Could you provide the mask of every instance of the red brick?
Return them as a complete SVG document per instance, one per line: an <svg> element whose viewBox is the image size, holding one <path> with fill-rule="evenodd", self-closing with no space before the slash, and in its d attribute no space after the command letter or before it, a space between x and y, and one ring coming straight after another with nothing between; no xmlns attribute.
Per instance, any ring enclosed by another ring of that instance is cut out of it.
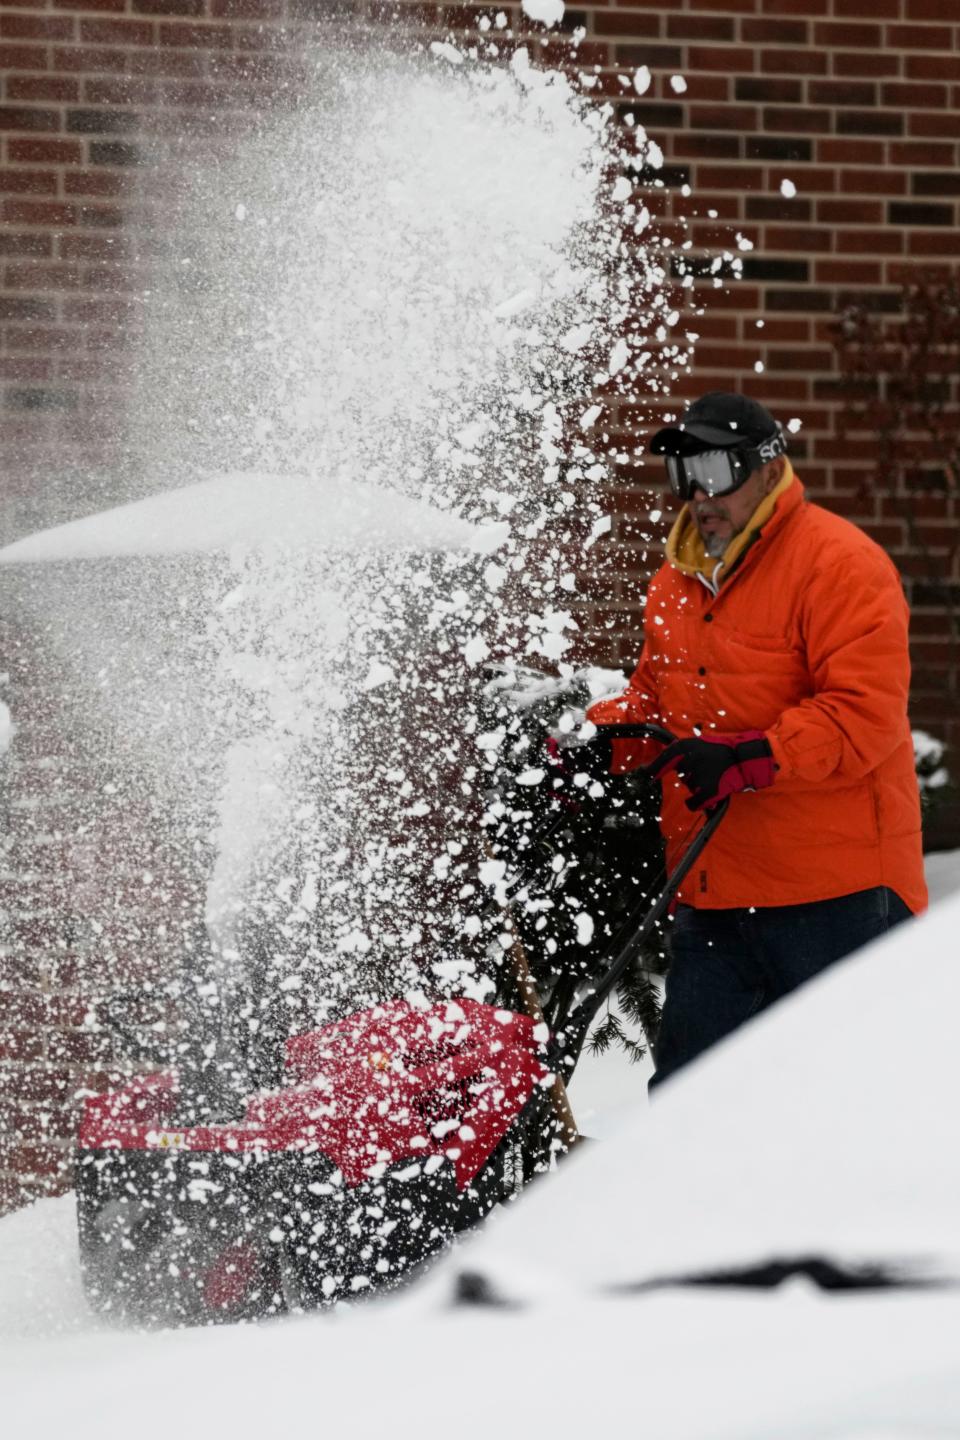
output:
<svg viewBox="0 0 960 1440"><path fill-rule="evenodd" d="M787 79L781 76L776 78L765 77L738 77L735 82L735 98L740 101L757 102L776 102L783 105L798 104L803 100L802 82L798 79Z"/></svg>
<svg viewBox="0 0 960 1440"><path fill-rule="evenodd" d="M741 39L752 44L779 44L795 46L804 46L809 43L810 31L809 22L805 20L749 19L741 20Z"/></svg>
<svg viewBox="0 0 960 1440"><path fill-rule="evenodd" d="M18 201L6 200L2 206L3 220L10 223L42 226L49 225L55 227L75 224L77 216L76 207L69 204L39 201Z"/></svg>
<svg viewBox="0 0 960 1440"><path fill-rule="evenodd" d="M55 350L76 342L75 332L65 328L10 326L5 333L6 347L11 350L38 351Z"/></svg>
<svg viewBox="0 0 960 1440"><path fill-rule="evenodd" d="M93 195L111 197L121 194L130 183L128 177L119 171L85 170L69 172L64 179L64 188L67 195Z"/></svg>
<svg viewBox="0 0 960 1440"><path fill-rule="evenodd" d="M818 260L815 265L815 282L820 284L853 285L880 285L882 281L882 266L879 261L867 260L855 261L839 259L835 260Z"/></svg>
<svg viewBox="0 0 960 1440"><path fill-rule="evenodd" d="M127 69L130 74L161 77L166 76L201 77L207 74L208 58L206 52L153 48L142 50L134 50L127 53Z"/></svg>
<svg viewBox="0 0 960 1440"><path fill-rule="evenodd" d="M73 37L75 23L72 17L49 18L9 12L0 14L0 36L6 38L60 40L68 40Z"/></svg>
<svg viewBox="0 0 960 1440"><path fill-rule="evenodd" d="M765 318L762 328L757 328L756 323L753 319L744 318L742 322L745 339L748 335L756 338L758 343L767 344L785 343L802 344L809 342L811 333L810 321L805 318L790 319L779 317Z"/></svg>
<svg viewBox="0 0 960 1440"><path fill-rule="evenodd" d="M694 221L689 236L695 246L707 248L713 251L717 249L736 249L736 234L742 234L756 245L760 243L761 227L743 224L738 221L733 225L721 225L718 220L702 222Z"/></svg>
<svg viewBox="0 0 960 1440"><path fill-rule="evenodd" d="M765 130L774 132L805 133L829 132L832 127L830 111L826 109L803 107L776 107L770 106L763 109L763 124Z"/></svg>
<svg viewBox="0 0 960 1440"><path fill-rule="evenodd" d="M840 185L842 189L842 174L833 167L805 165L801 167L789 162L770 165L768 173L769 188L778 191L782 180L794 181L800 197L817 193L832 192Z"/></svg>
<svg viewBox="0 0 960 1440"><path fill-rule="evenodd" d="M701 41L733 41L735 34L735 22L733 18L720 16L713 18L701 15L672 15L667 18L667 37L675 39L687 39ZM741 38L750 39L749 35Z"/></svg>
<svg viewBox="0 0 960 1440"><path fill-rule="evenodd" d="M72 1031L51 1034L48 1041L48 1059L54 1064L103 1065L116 1060L116 1050L109 1037L102 1032Z"/></svg>
<svg viewBox="0 0 960 1440"><path fill-rule="evenodd" d="M694 300L711 310L728 309L739 311L757 310L760 306L760 292L757 288L737 284L734 288L716 290L712 288L695 287L692 293Z"/></svg>
<svg viewBox="0 0 960 1440"><path fill-rule="evenodd" d="M885 280L888 285L905 286L916 282L918 275L940 282L948 280L951 274L951 266L948 261L932 261L924 264L913 260L906 262L885 261Z"/></svg>
<svg viewBox="0 0 960 1440"><path fill-rule="evenodd" d="M76 9L120 13L126 10L127 0L80 0L80 4L77 0L52 0L52 6L54 10L78 10Z"/></svg>
<svg viewBox="0 0 960 1440"><path fill-rule="evenodd" d="M658 38L660 34L660 16L600 10L593 13L594 30L597 35L628 36L635 39L648 38ZM678 49L675 59L671 63L678 66L681 62L682 58Z"/></svg>
<svg viewBox="0 0 960 1440"><path fill-rule="evenodd" d="M948 166L953 167L956 163L957 149L954 143L935 144L930 142L890 141L889 146L889 159L891 164L911 167L930 166Z"/></svg>
<svg viewBox="0 0 960 1440"><path fill-rule="evenodd" d="M176 15L192 17L202 15L204 8L204 0L132 0L132 8L135 13L156 16L169 16Z"/></svg>
<svg viewBox="0 0 960 1440"><path fill-rule="evenodd" d="M766 75L784 74L801 75L826 75L828 70L828 60L826 52L818 51L808 48L787 48L761 51L759 70Z"/></svg>
<svg viewBox="0 0 960 1440"><path fill-rule="evenodd" d="M681 133L674 136L672 142L672 153L675 158L698 158L731 159L739 156L741 147L738 137L727 134L687 134Z"/></svg>
<svg viewBox="0 0 960 1440"><path fill-rule="evenodd" d="M798 371L808 374L813 374L830 368L833 358L833 352L829 350L806 349L792 346L788 349L770 348L766 353L767 372Z"/></svg>
<svg viewBox="0 0 960 1440"><path fill-rule="evenodd" d="M55 195L57 191L57 172L14 169L0 170L0 193L11 194L36 194Z"/></svg>
<svg viewBox="0 0 960 1440"><path fill-rule="evenodd" d="M756 10L757 0L697 0L696 9L700 11L718 12L728 15L743 13L751 13Z"/></svg>
<svg viewBox="0 0 960 1440"><path fill-rule="evenodd" d="M11 100L56 101L70 102L78 99L79 85L77 81L63 76L24 76L12 75L7 78L6 89L6 99Z"/></svg>
<svg viewBox="0 0 960 1440"><path fill-rule="evenodd" d="M0 1161L5 1161L7 1168L23 1176L42 1177L54 1180L65 1180L69 1171L70 1157L67 1149L49 1145L32 1144L9 1147L0 1147Z"/></svg>
<svg viewBox="0 0 960 1440"><path fill-rule="evenodd" d="M129 216L120 205L115 205L84 203L79 206L78 213L78 224L85 227L106 228L121 227Z"/></svg>
<svg viewBox="0 0 960 1440"><path fill-rule="evenodd" d="M954 21L958 18L954 0L905 0L904 7L904 19L911 20Z"/></svg>
<svg viewBox="0 0 960 1440"><path fill-rule="evenodd" d="M751 377L751 383L762 385L763 398L769 402L802 402L810 399L810 385L808 379L786 378L764 374L761 381L757 381L755 377Z"/></svg>
<svg viewBox="0 0 960 1440"><path fill-rule="evenodd" d="M904 236L902 231L890 226L883 229L836 230L835 243L838 253L847 254L901 254L904 248Z"/></svg>
<svg viewBox="0 0 960 1440"><path fill-rule="evenodd" d="M214 19L247 20L279 20L284 16L285 0L210 0L210 13Z"/></svg>
<svg viewBox="0 0 960 1440"><path fill-rule="evenodd" d="M89 45L118 46L147 46L154 42L155 28L152 22L145 20L119 19L80 19L80 42Z"/></svg>
<svg viewBox="0 0 960 1440"><path fill-rule="evenodd" d="M907 78L925 80L960 80L960 54L913 54L905 56L905 71Z"/></svg>
<svg viewBox="0 0 960 1440"><path fill-rule="evenodd" d="M55 47L52 53L54 68L59 71L73 73L122 72L127 68L128 52L116 49L85 47L72 45Z"/></svg>
<svg viewBox="0 0 960 1440"><path fill-rule="evenodd" d="M816 159L822 163L846 164L881 164L884 159L884 142L880 141L847 137L843 138L831 138L820 138L816 142Z"/></svg>
<svg viewBox="0 0 960 1440"><path fill-rule="evenodd" d="M58 131L61 127L61 115L57 111L28 107L0 106L0 131Z"/></svg>
<svg viewBox="0 0 960 1440"><path fill-rule="evenodd" d="M49 234L33 233L19 233L8 231L0 231L0 256L49 256L52 252L52 238Z"/></svg>
<svg viewBox="0 0 960 1440"><path fill-rule="evenodd" d="M30 991L13 991L13 989L3 989L0 993L0 1023L5 1030L34 1030L46 1021L46 1010L41 997Z"/></svg>
<svg viewBox="0 0 960 1440"><path fill-rule="evenodd" d="M940 52L951 47L952 41L952 33L949 26L933 26L902 24L887 26L887 43L901 50L914 49L927 49Z"/></svg>
<svg viewBox="0 0 960 1440"><path fill-rule="evenodd" d="M808 99L812 105L874 105L877 100L877 85L869 82L854 82L847 80L835 79L831 80L808 80Z"/></svg>
<svg viewBox="0 0 960 1440"><path fill-rule="evenodd" d="M12 138L8 141L8 157L12 162L33 163L70 164L80 163L83 157L82 146L79 141L63 140Z"/></svg>
<svg viewBox="0 0 960 1440"><path fill-rule="evenodd" d="M910 83L886 83L881 88L881 96L883 105L897 108L916 107L944 107L948 102L948 93L946 85Z"/></svg>
<svg viewBox="0 0 960 1440"><path fill-rule="evenodd" d="M724 14L745 13L753 13L757 7L757 0L696 0L696 9L700 11L720 12Z"/></svg>
<svg viewBox="0 0 960 1440"><path fill-rule="evenodd" d="M697 196L699 212L704 215L711 210L715 212L715 220L721 222L728 221L737 222L736 229L742 228L739 223L743 208L740 195L736 192L703 192ZM673 206L680 215L685 217L690 208L690 201L685 199L679 192L673 192ZM649 199L645 202L649 205Z"/></svg>
<svg viewBox="0 0 960 1440"><path fill-rule="evenodd" d="M46 47L6 44L0 44L0 70L12 71L17 70L43 70L48 68L48 52Z"/></svg>
<svg viewBox="0 0 960 1440"><path fill-rule="evenodd" d="M161 93L158 84L150 80L125 76L113 78L90 78L84 81L84 102L99 106L150 105L158 102Z"/></svg>
<svg viewBox="0 0 960 1440"><path fill-rule="evenodd" d="M817 201L817 219L823 223L838 224L852 224L879 225L884 221L884 208L880 202L862 200L828 199Z"/></svg>
<svg viewBox="0 0 960 1440"><path fill-rule="evenodd" d="M731 82L728 77L718 74L696 74L687 72L687 89L683 97L685 103L696 102L725 102L731 98L730 92ZM657 77L659 92L669 101L677 98L669 85L669 75L663 74Z"/></svg>
<svg viewBox="0 0 960 1440"><path fill-rule="evenodd" d="M223 24L182 24L161 22L158 27L159 31L158 39L161 46L222 49L232 47L237 37L230 26Z"/></svg>
<svg viewBox="0 0 960 1440"><path fill-rule="evenodd" d="M880 77L901 74L901 60L898 55L887 52L866 51L862 52L835 52L832 57L833 73L838 76L865 76Z"/></svg>
<svg viewBox="0 0 960 1440"><path fill-rule="evenodd" d="M67 321L93 326L101 324L125 324L134 316L137 307L127 300L114 298L91 300L81 299L64 301L63 318ZM88 345L94 337L88 335Z"/></svg>
<svg viewBox="0 0 960 1440"><path fill-rule="evenodd" d="M957 118L955 114L919 113L907 115L907 133L911 136L926 136L956 140L957 136Z"/></svg>
<svg viewBox="0 0 960 1440"><path fill-rule="evenodd" d="M841 187L844 192L856 195L862 194L899 196L907 193L907 173L889 168L874 170L846 169L841 173Z"/></svg>
<svg viewBox="0 0 960 1440"><path fill-rule="evenodd" d="M765 188L763 170L756 166L732 165L721 165L701 163L696 166L697 185L724 188L736 188L745 191L753 191Z"/></svg>
<svg viewBox="0 0 960 1440"><path fill-rule="evenodd" d="M695 128L708 128L713 127L720 130L734 130L742 133L756 128L757 112L755 108L739 106L692 106L690 112L690 124Z"/></svg>
<svg viewBox="0 0 960 1440"><path fill-rule="evenodd" d="M836 116L836 131L842 135L878 135L899 136L903 134L905 120L901 112L867 109L841 109Z"/></svg>
<svg viewBox="0 0 960 1440"><path fill-rule="evenodd" d="M941 255L960 256L960 234L954 229L945 227L943 231L932 229L908 233L907 250L910 255Z"/></svg>
<svg viewBox="0 0 960 1440"><path fill-rule="evenodd" d="M769 249L801 253L805 251L830 251L834 233L827 227L799 227L767 225L765 231L766 244Z"/></svg>
<svg viewBox="0 0 960 1440"><path fill-rule="evenodd" d="M876 24L841 22L819 22L814 24L813 43L831 50L841 47L880 49L884 35L881 26Z"/></svg>
<svg viewBox="0 0 960 1440"><path fill-rule="evenodd" d="M745 73L751 72L755 69L756 52L750 48L730 46L707 46L689 45L687 66L692 70L717 70L726 72Z"/></svg>
<svg viewBox="0 0 960 1440"><path fill-rule="evenodd" d="M691 323L691 327L704 339L713 340L727 339L734 340L738 338L740 333L740 323L737 316L704 314Z"/></svg>
<svg viewBox="0 0 960 1440"><path fill-rule="evenodd" d="M696 349L696 357L697 365L718 370L728 370L747 371L752 370L754 363L759 357L759 347L763 345L762 332L758 332L759 338L756 345L738 348L727 343L715 345L698 343Z"/></svg>
<svg viewBox="0 0 960 1440"><path fill-rule="evenodd" d="M683 51L681 47L660 45L649 42L643 42L638 44L617 43L614 47L614 56L617 64L626 67L631 67L646 63L651 68L668 68L674 70L678 69L682 62ZM541 50L540 57L541 63L550 63L545 60L546 50ZM581 56L581 64L585 65L589 62L586 56ZM597 63L606 64L606 57L602 56Z"/></svg>
<svg viewBox="0 0 960 1440"><path fill-rule="evenodd" d="M10 382L33 384L44 383L50 380L53 374L52 362L38 357L22 357L0 356L0 379Z"/></svg>
<svg viewBox="0 0 960 1440"><path fill-rule="evenodd" d="M861 19L867 18L876 19L898 19L900 15L900 0L834 0L833 12L838 18Z"/></svg>
<svg viewBox="0 0 960 1440"><path fill-rule="evenodd" d="M58 243L59 254L64 258L75 258L95 261L106 260L121 260L140 250L143 241L119 236L86 235L73 233L69 233L60 237Z"/></svg>

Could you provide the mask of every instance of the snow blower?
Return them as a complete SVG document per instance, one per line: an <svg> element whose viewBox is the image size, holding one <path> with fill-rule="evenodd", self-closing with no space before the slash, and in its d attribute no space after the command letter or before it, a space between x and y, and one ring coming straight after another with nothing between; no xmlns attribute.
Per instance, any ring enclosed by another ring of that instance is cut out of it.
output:
<svg viewBox="0 0 960 1440"><path fill-rule="evenodd" d="M86 1295L94 1308L127 1323L179 1325L250 1319L290 1309L314 1308L396 1286L550 1165L578 1138L565 1092L591 1023L665 915L682 880L722 819L725 801L710 812L658 892L636 893L629 913L607 928L587 973L553 976L545 1012L519 931L509 957L511 1007L474 1000L393 999L308 1033L286 1039L282 1084L247 1096L239 1107L198 1104L196 1072L172 1069L139 1077L123 1088L85 1101L75 1158L80 1250ZM549 800L507 903L521 908L538 864L557 853L557 842L578 802L557 791L557 776L546 777ZM653 726L622 726L606 733L670 742L669 734Z"/></svg>

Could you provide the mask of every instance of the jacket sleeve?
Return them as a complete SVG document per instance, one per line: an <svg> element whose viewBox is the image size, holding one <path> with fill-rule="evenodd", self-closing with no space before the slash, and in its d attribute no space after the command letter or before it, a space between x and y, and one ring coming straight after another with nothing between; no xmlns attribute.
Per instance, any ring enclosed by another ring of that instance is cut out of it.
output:
<svg viewBox="0 0 960 1440"><path fill-rule="evenodd" d="M898 573L886 556L861 552L815 572L804 594L799 621L814 694L784 711L767 734L781 777L818 783L831 777L856 781L879 766L903 740L910 678L908 639L909 614Z"/></svg>
<svg viewBox="0 0 960 1440"><path fill-rule="evenodd" d="M660 723L659 708L655 679L645 643L639 664L630 678L626 691L619 697L597 701L587 709L586 718L597 726L631 724ZM613 740L612 774L626 773L650 762L662 747L653 740Z"/></svg>

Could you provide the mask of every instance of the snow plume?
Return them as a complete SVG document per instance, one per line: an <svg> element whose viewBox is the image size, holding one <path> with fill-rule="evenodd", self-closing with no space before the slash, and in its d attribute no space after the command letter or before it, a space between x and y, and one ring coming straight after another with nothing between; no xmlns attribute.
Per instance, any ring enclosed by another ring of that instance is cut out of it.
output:
<svg viewBox="0 0 960 1440"><path fill-rule="evenodd" d="M252 955L292 1025L376 995L455 982L484 995L487 924L478 927L482 758L471 742L483 659L531 656L561 668L577 634L569 597L580 551L609 528L600 491L619 455L599 416L658 389L689 362L658 251L642 248L649 224L638 176L660 162L640 127L619 128L612 109L581 94L566 73L544 71L500 39L466 51L447 44L406 59L349 46L317 57L315 86L290 113L236 133L227 152L185 140L163 184L164 235L149 234L156 272L145 297L145 341L137 362L131 425L139 476L128 499L226 473L277 477L278 505L291 487L322 483L332 509L365 494L372 541L292 547L267 526L214 562L178 561L202 576L179 590L201 679L195 703L203 719L175 732L186 749L179 773L210 810L213 860L205 917L222 957L243 970ZM472 549L384 548L378 496L400 497L487 531Z"/></svg>

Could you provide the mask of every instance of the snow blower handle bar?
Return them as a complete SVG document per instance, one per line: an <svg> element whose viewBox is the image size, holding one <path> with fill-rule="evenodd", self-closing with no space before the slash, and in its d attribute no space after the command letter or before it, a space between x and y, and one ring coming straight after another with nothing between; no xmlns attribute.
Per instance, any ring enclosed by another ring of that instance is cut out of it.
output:
<svg viewBox="0 0 960 1440"><path fill-rule="evenodd" d="M653 723L626 723L624 724L608 724L598 725L596 739L622 740L635 739L649 739L657 741L668 747L678 738L664 727Z"/></svg>
<svg viewBox="0 0 960 1440"><path fill-rule="evenodd" d="M667 913L681 885L722 821L729 806L729 797L725 797L709 810L704 822L685 849L637 931L630 936L594 989L584 997L565 1022L559 1035L554 1038L552 1061L568 1079L576 1064L591 1023L616 986L646 940ZM661 726L644 724L601 727L609 739L656 739L665 745L673 743L676 737Z"/></svg>

